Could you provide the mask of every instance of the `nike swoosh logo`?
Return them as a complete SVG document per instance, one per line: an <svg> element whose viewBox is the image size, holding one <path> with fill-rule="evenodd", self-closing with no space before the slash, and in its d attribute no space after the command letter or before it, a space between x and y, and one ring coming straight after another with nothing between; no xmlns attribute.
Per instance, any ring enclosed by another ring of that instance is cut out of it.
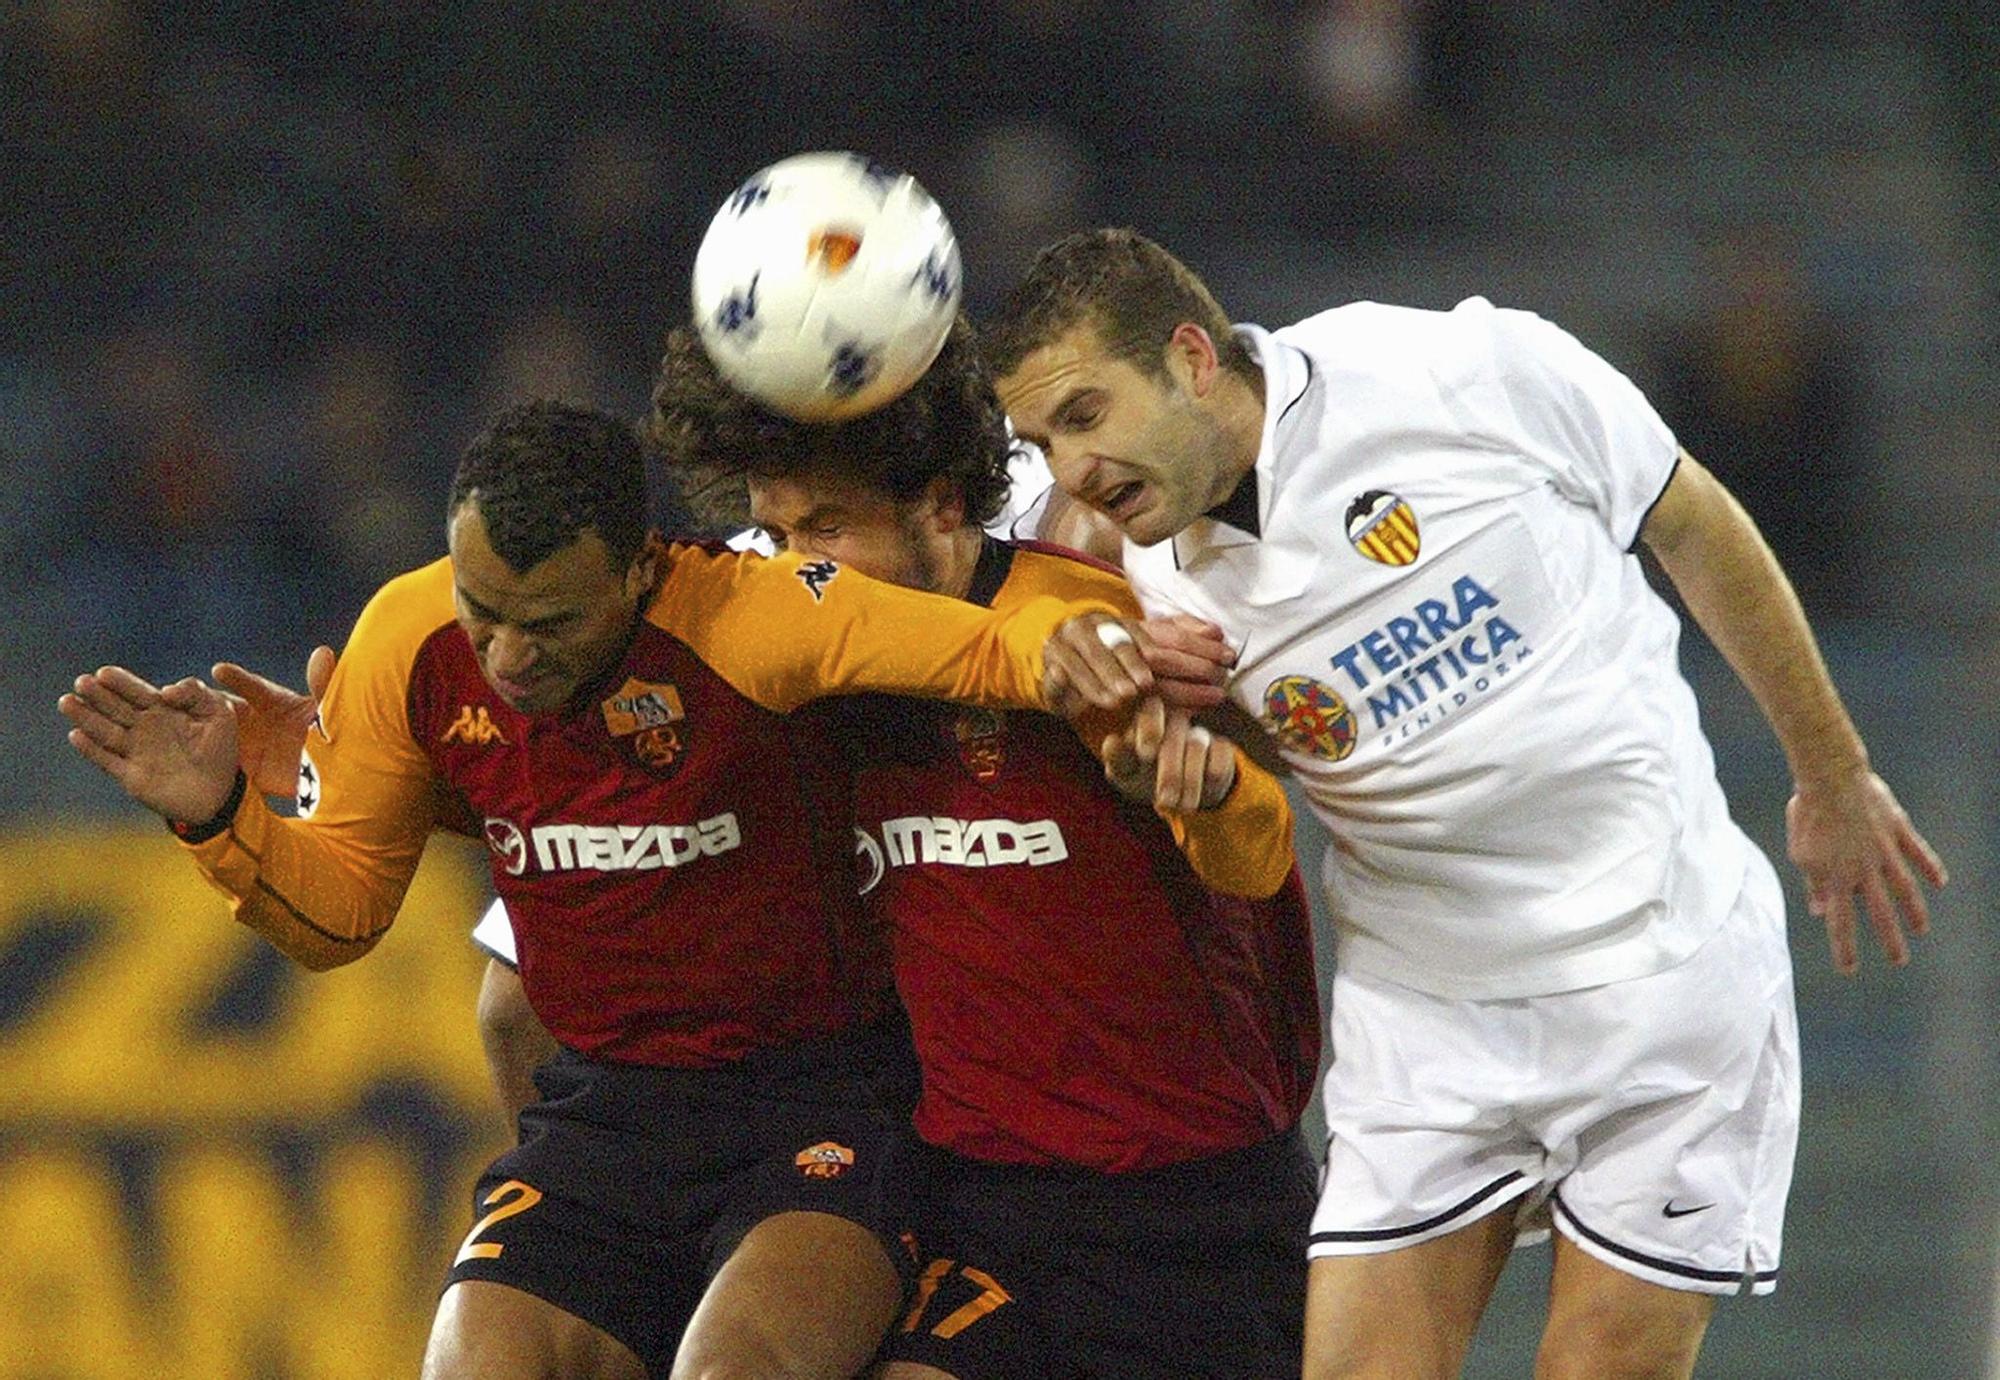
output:
<svg viewBox="0 0 2000 1380"><path fill-rule="evenodd" d="M1697 1206L1684 1208L1676 1208L1671 1200L1662 1208L1662 1215L1670 1219L1677 1218L1705 1211L1715 1206L1714 1202Z"/></svg>

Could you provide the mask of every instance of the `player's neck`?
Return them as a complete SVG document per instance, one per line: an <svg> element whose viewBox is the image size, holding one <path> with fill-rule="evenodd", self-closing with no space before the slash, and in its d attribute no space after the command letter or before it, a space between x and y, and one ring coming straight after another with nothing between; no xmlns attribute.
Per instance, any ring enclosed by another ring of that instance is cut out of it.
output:
<svg viewBox="0 0 2000 1380"><path fill-rule="evenodd" d="M969 596L984 543L984 530L976 524L968 522L949 534L946 558L939 565L936 592L958 600Z"/></svg>
<svg viewBox="0 0 2000 1380"><path fill-rule="evenodd" d="M1246 475L1254 468L1262 448L1265 416L1264 372L1259 368L1253 381L1229 371L1223 373L1216 391L1214 406L1217 423L1224 439L1226 462L1216 480L1216 504L1226 500Z"/></svg>

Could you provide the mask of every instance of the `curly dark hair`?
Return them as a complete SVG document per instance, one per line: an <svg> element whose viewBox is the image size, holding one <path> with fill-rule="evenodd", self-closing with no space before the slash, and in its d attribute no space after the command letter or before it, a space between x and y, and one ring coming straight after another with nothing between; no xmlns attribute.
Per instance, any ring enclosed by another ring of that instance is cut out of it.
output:
<svg viewBox="0 0 2000 1380"><path fill-rule="evenodd" d="M670 477L704 523L748 518L744 482L826 471L908 503L938 478L948 479L962 495L968 521L984 525L1005 505L1012 440L969 321L959 317L935 362L908 391L876 410L842 422L811 424L791 420L763 408L724 382L691 328L677 328L668 334L654 387L652 411L640 426L643 440L662 460Z"/></svg>
<svg viewBox="0 0 2000 1380"><path fill-rule="evenodd" d="M579 538L585 530L595 530L619 567L629 563L641 547L647 528L648 496L644 453L632 427L623 418L547 399L507 409L469 444L458 463L450 491L447 516L475 497L493 549L512 570L524 573Z"/></svg>
<svg viewBox="0 0 2000 1380"><path fill-rule="evenodd" d="M1105 228L1074 233L1044 247L985 329L986 357L996 377L1011 374L1027 356L1061 338L1079 323L1092 325L1109 353L1156 377L1165 373L1165 350L1174 331L1183 321L1200 325L1214 341L1222 367L1254 380L1258 370L1249 348L1234 334L1230 319L1200 277L1168 251L1134 230Z"/></svg>

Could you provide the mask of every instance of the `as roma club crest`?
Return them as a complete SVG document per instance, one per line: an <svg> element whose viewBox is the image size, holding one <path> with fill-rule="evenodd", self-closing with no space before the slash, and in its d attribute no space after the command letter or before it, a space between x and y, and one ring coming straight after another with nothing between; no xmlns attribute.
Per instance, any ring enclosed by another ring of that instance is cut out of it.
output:
<svg viewBox="0 0 2000 1380"><path fill-rule="evenodd" d="M1291 749L1328 761L1339 761L1350 755L1356 744L1356 724L1352 712L1340 695L1324 683L1305 676L1287 676L1271 682L1264 694L1264 718L1278 738Z"/></svg>
<svg viewBox="0 0 2000 1380"><path fill-rule="evenodd" d="M684 708L676 687L671 684L646 682L630 677L614 695L600 703L608 732L615 738L629 738L635 759L649 768L662 771L672 768L684 749L686 728Z"/></svg>
<svg viewBox="0 0 2000 1380"><path fill-rule="evenodd" d="M997 779L1004 765L1006 722L1002 713L980 707L965 707L958 710L949 724L964 768L981 784L989 784Z"/></svg>
<svg viewBox="0 0 2000 1380"><path fill-rule="evenodd" d="M824 1141L801 1150L795 1157L795 1163L804 1177L827 1179L838 1177L855 1163L856 1156L852 1149L830 1141Z"/></svg>
<svg viewBox="0 0 2000 1380"><path fill-rule="evenodd" d="M1368 559L1389 566L1407 566L1416 560L1420 550L1420 532L1415 512L1404 499L1388 491L1369 490L1352 501L1345 516L1346 534L1357 552Z"/></svg>

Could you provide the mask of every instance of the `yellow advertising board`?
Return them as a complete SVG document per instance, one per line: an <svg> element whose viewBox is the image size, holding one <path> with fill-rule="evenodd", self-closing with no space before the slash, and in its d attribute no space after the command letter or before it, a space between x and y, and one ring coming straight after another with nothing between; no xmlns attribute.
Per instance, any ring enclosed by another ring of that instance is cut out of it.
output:
<svg viewBox="0 0 2000 1380"><path fill-rule="evenodd" d="M235 921L162 830L71 826L0 835L0 1378L324 1380L415 1375L443 1270L468 1224L472 1178L503 1142L503 1127L481 1058L474 1011L482 959L466 932L485 899L478 856L444 842L434 845L389 936L358 963L319 975L295 967Z"/></svg>

